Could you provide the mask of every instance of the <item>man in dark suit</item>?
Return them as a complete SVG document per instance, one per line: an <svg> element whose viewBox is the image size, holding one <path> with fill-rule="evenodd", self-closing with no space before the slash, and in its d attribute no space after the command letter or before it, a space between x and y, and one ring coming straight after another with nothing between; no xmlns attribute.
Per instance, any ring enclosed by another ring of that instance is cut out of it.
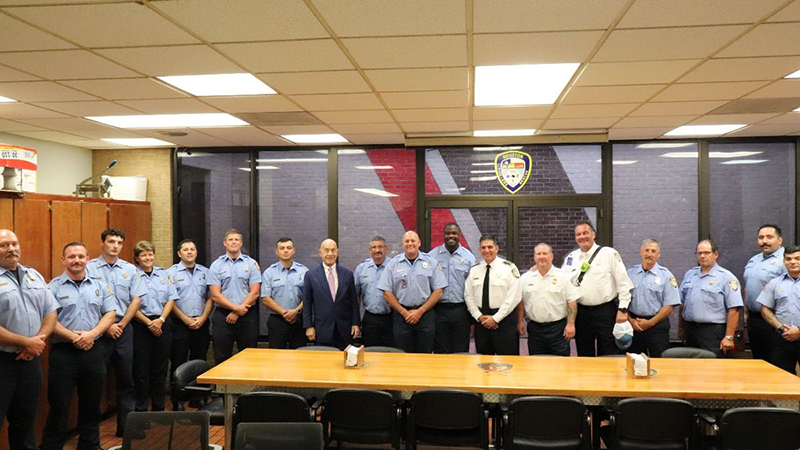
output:
<svg viewBox="0 0 800 450"><path fill-rule="evenodd" d="M303 312L303 325L306 330L306 335L310 341L314 341L319 345L333 346L343 350L360 331L360 316L353 274L350 270L336 264L339 249L336 242L331 239L326 239L322 243L318 252L323 261L321 265L307 273L303 288L304 307Z"/></svg>

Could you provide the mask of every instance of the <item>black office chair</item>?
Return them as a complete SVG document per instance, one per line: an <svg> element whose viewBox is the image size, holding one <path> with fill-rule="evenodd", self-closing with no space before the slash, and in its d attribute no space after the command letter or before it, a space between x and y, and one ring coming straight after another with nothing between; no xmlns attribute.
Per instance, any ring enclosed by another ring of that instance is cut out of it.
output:
<svg viewBox="0 0 800 450"><path fill-rule="evenodd" d="M323 426L319 423L243 423L237 428L234 450L324 450Z"/></svg>
<svg viewBox="0 0 800 450"><path fill-rule="evenodd" d="M210 368L208 364L205 360L191 360L182 364L174 370L171 386L173 397L180 402L196 400L202 400L203 405L198 410L210 413L210 421L211 425L224 425L225 413L223 398L219 397L213 398L214 390L212 386L198 384L196 380L198 376L208 371Z"/></svg>
<svg viewBox="0 0 800 450"><path fill-rule="evenodd" d="M716 359L716 354L708 350L692 347L673 347L675 348L670 348L664 351L661 356L663 358L684 358L707 359Z"/></svg>
<svg viewBox="0 0 800 450"><path fill-rule="evenodd" d="M203 450L223 450L220 446L209 443L209 413L200 411L163 411L161 412L132 412L128 414L122 444L118 447L112 447L108 450L129 450L136 449L159 450L170 450L178 448L189 448Z"/></svg>
<svg viewBox="0 0 800 450"><path fill-rule="evenodd" d="M402 409L402 403L395 400L391 394L382 391L362 389L336 389L328 392L323 399L321 413L324 431L330 429L329 434L326 433L326 446L334 439L339 447L342 442L362 444L383 444L390 443L396 450L400 448Z"/></svg>
<svg viewBox="0 0 800 450"><path fill-rule="evenodd" d="M298 350L309 351L334 351L338 352L342 350L337 349L339 348L328 346L316 345L313 345L309 346L302 346L297 349Z"/></svg>
<svg viewBox="0 0 800 450"><path fill-rule="evenodd" d="M693 440L694 424L696 417L693 405L685 400L662 398L630 398L621 400L614 408L610 421L611 437L610 448L625 450L655 449L664 450L683 450L688 448L689 441Z"/></svg>
<svg viewBox="0 0 800 450"><path fill-rule="evenodd" d="M405 353L405 351L401 349L393 347L383 346L365 346L365 352L372 352L395 353Z"/></svg>
<svg viewBox="0 0 800 450"><path fill-rule="evenodd" d="M487 449L489 445L488 432L488 412L480 395L468 391L444 389L433 389L417 391L407 403L407 425L406 446L416 449L417 442L434 445L455 446L469 446Z"/></svg>
<svg viewBox="0 0 800 450"><path fill-rule="evenodd" d="M515 399L504 411L502 419L503 448L512 450L525 449L574 450L590 447L591 443L591 435L589 415L585 407L581 401L573 398L552 396L532 396Z"/></svg>
<svg viewBox="0 0 800 450"><path fill-rule="evenodd" d="M758 449L781 450L795 450L800 448L800 412L791 409L762 407L731 408L722 415L719 435L719 449L754 450Z"/></svg>
<svg viewBox="0 0 800 450"><path fill-rule="evenodd" d="M296 394L279 392L251 392L242 395L238 398L234 407L232 428L233 436L237 436L237 428L239 424L248 423L276 423L299 422L314 422L316 412L309 408L307 401L302 397Z"/></svg>

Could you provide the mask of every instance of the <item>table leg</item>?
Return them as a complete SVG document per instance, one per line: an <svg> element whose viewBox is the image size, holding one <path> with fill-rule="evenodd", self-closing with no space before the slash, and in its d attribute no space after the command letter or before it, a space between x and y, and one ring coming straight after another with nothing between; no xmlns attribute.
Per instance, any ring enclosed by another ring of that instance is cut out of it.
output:
<svg viewBox="0 0 800 450"><path fill-rule="evenodd" d="M235 394L230 393L226 390L224 396L225 418L225 450L232 450L233 426L233 413L235 402Z"/></svg>

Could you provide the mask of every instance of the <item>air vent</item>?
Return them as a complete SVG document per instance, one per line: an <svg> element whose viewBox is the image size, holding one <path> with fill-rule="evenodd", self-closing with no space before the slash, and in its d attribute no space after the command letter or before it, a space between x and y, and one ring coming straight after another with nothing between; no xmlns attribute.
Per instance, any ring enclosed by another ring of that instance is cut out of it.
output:
<svg viewBox="0 0 800 450"><path fill-rule="evenodd" d="M306 125L319 125L324 123L310 114L305 112L263 112L261 113L234 113L232 115L254 126L283 126Z"/></svg>
<svg viewBox="0 0 800 450"><path fill-rule="evenodd" d="M784 113L792 111L800 106L800 97L794 97L792 98L775 98L753 99L741 99L732 101L709 113L709 115L742 114L773 113Z"/></svg>

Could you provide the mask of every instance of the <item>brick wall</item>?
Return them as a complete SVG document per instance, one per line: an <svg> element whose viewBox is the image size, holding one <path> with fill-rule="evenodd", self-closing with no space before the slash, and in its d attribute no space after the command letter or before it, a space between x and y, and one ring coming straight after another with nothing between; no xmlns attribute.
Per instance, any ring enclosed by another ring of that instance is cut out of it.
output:
<svg viewBox="0 0 800 450"><path fill-rule="evenodd" d="M93 174L102 171L114 158L118 161L116 166L106 173L111 176L124 176L145 175L148 180L146 200L150 202L152 214L152 241L156 248L156 266L168 267L172 265L173 246L172 237L173 223L172 210L170 149L126 149L122 150L93 150ZM134 242L126 242L125 245L134 245Z"/></svg>

